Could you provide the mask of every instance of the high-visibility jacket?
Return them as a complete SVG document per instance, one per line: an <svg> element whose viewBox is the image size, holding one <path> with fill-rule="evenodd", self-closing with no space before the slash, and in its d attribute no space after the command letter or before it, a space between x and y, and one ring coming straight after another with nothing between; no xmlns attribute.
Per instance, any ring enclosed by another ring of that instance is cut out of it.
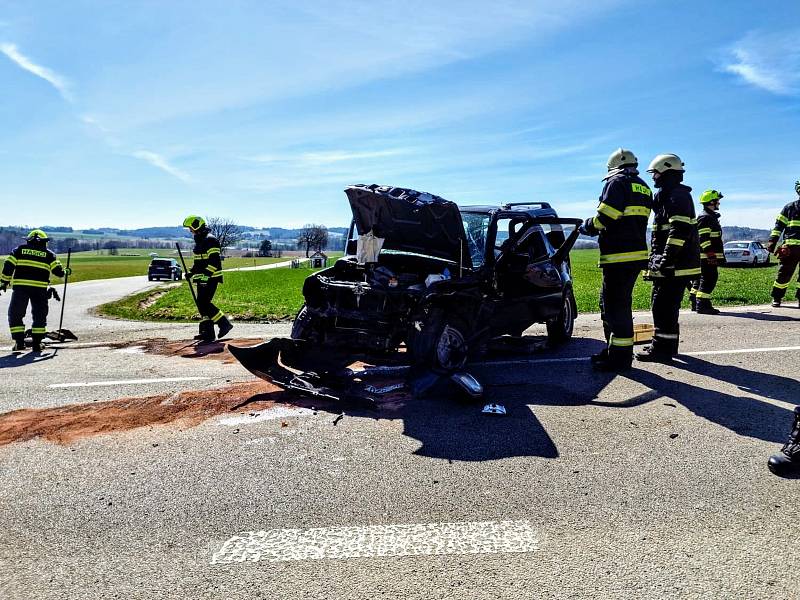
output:
<svg viewBox="0 0 800 600"><path fill-rule="evenodd" d="M211 235L205 235L203 236L195 236L195 245L193 249L193 264L190 270L190 274L195 274L204 275L221 283L223 281L222 272L221 249L217 238Z"/></svg>
<svg viewBox="0 0 800 600"><path fill-rule="evenodd" d="M719 221L720 214L714 211L704 209L702 213L697 217L697 227L702 260L707 260L711 254L719 261L724 261L724 256L722 236L722 228Z"/></svg>
<svg viewBox="0 0 800 600"><path fill-rule="evenodd" d="M651 255L664 255L668 265L672 267L650 274L656 277L683 276L692 276L700 274L700 251L695 210L691 194L691 188L682 184L678 184L673 187L660 189L655 195L653 204L654 218L651 240Z"/></svg>
<svg viewBox="0 0 800 600"><path fill-rule="evenodd" d="M596 215L588 222L590 233L598 233L600 254L598 266L602 268L612 267L618 265L646 267L648 258L647 236L646 231L652 205L652 192L645 182L633 172L622 172L607 180L601 195Z"/></svg>
<svg viewBox="0 0 800 600"><path fill-rule="evenodd" d="M799 199L786 205L777 216L774 228L771 232L770 243L776 243L783 234L783 243L790 246L795 246L800 245L800 197Z"/></svg>
<svg viewBox="0 0 800 600"><path fill-rule="evenodd" d="M65 273L61 263L53 252L46 248L39 247L29 244L23 244L13 249L5 261L0 276L0 282L10 283L12 287L25 287L48 288L51 273L58 277L64 277Z"/></svg>

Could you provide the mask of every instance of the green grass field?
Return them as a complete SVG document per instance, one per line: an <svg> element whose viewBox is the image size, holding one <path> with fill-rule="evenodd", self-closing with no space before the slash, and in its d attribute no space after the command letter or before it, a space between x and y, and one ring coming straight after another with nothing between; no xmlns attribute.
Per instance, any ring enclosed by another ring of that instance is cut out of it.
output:
<svg viewBox="0 0 800 600"><path fill-rule="evenodd" d="M99 255L94 252L82 252L73 254L71 258L71 266L74 274L69 278L71 282L142 275L146 275L148 266L151 260L149 253L154 252L164 257L178 259L174 251L163 249L119 249L120 255L113 256L106 254ZM294 257L270 258L257 257L253 258L227 257L223 263L223 268L228 269L254 266L288 261ZM59 259L66 265L66 255L59 255ZM56 283L63 281L53 277L51 282ZM188 259L187 266L191 266L191 259ZM342 253L332 253L334 257ZM188 253L184 253L185 259Z"/></svg>
<svg viewBox="0 0 800 600"><path fill-rule="evenodd" d="M302 304L302 285L304 278L314 272L309 269L280 269L226 274L224 284L220 286L215 302L227 313L237 320L273 322L292 318ZM146 292L104 305L99 312L119 318L172 321L197 319L198 315L186 285L177 288L161 291L159 297L152 303L147 302L153 292ZM778 266L773 265L765 268L724 268L720 270L720 280L714 295L715 305L761 304L770 302L770 290ZM575 295L580 313L598 312L598 298L602 272L596 267L598 250L576 250L572 254ZM634 290L634 309L645 310L650 307L651 284L640 279ZM790 287L787 297L794 298L794 282Z"/></svg>

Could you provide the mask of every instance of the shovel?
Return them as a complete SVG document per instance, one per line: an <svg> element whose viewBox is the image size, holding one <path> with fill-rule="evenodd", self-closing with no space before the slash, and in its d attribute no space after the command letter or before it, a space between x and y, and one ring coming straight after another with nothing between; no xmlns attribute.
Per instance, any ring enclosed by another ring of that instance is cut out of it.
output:
<svg viewBox="0 0 800 600"><path fill-rule="evenodd" d="M62 327L63 325L64 311L66 299L66 294L69 274L65 274L61 302L61 307L59 325L58 331L52 332L48 332L44 335L49 339L60 342L74 341L78 339L76 335L71 331ZM69 269L71 261L71 247L68 251L66 268Z"/></svg>

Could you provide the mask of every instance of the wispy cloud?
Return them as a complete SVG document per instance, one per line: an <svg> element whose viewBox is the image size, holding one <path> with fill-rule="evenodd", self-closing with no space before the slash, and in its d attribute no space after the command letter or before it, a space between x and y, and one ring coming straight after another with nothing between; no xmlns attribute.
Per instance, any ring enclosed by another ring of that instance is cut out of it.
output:
<svg viewBox="0 0 800 600"><path fill-rule="evenodd" d="M165 172L187 183L191 181L191 177L186 173L170 164L164 157L156 153L144 150L132 152L133 157L140 159Z"/></svg>
<svg viewBox="0 0 800 600"><path fill-rule="evenodd" d="M388 150L366 151L349 151L343 150L319 152L308 152L295 155L288 155L284 156L276 155L260 155L245 159L255 162L262 163L298 163L304 165L314 165L329 164L360 160L368 160L380 158L393 157L411 152L411 149L386 149Z"/></svg>
<svg viewBox="0 0 800 600"><path fill-rule="evenodd" d="M73 101L72 95L69 88L69 82L64 78L50 69L34 62L29 58L20 52L17 46L11 43L2 43L0 46L0 51L20 68L46 81L54 87L64 99L69 102Z"/></svg>
<svg viewBox="0 0 800 600"><path fill-rule="evenodd" d="M797 42L800 37L800 28L791 31L766 33L762 31L751 32L728 49L721 68L725 72L736 75L746 83L777 95L794 95L800 93L800 47Z"/></svg>

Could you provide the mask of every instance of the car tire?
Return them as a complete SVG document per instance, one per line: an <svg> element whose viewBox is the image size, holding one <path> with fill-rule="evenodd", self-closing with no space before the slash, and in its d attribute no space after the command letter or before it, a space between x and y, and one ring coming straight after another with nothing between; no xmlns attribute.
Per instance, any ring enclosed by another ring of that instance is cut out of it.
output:
<svg viewBox="0 0 800 600"><path fill-rule="evenodd" d="M455 373L462 369L466 363L470 353L469 342L469 334L470 330L465 320L458 316L447 314L441 309L432 309L427 315L420 331L415 330L408 346L412 356L413 365L429 368L438 373Z"/></svg>
<svg viewBox="0 0 800 600"><path fill-rule="evenodd" d="M303 305L294 318L290 335L291 339L311 341L316 341L317 334L314 316L311 314L306 305Z"/></svg>
<svg viewBox="0 0 800 600"><path fill-rule="evenodd" d="M547 322L546 326L548 337L548 342L552 345L556 345L561 344L567 341L572 337L574 329L574 321L577 314L577 309L573 291L570 287L563 295L561 311L559 313L558 317Z"/></svg>
<svg viewBox="0 0 800 600"><path fill-rule="evenodd" d="M153 277L149 276L148 277L148 281L153 281Z"/></svg>

